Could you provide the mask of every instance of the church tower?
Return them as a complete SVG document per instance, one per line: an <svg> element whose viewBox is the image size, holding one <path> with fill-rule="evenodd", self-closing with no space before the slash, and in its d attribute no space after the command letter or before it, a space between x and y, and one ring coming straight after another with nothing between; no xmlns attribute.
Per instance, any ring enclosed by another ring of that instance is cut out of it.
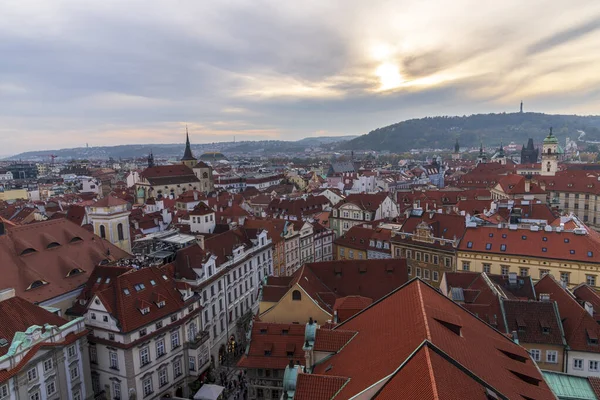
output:
<svg viewBox="0 0 600 400"><path fill-rule="evenodd" d="M130 204L126 201L116 197L109 195L97 201L90 206L87 211L96 235L106 240L125 251L131 254L131 243L129 226Z"/></svg>
<svg viewBox="0 0 600 400"><path fill-rule="evenodd" d="M186 125L186 146L184 152L184 154L181 160L182 164L187 166L191 169L192 168L196 165L197 161L197 160L193 155L191 149L188 130Z"/></svg>
<svg viewBox="0 0 600 400"><path fill-rule="evenodd" d="M482 141L480 145L479 155L478 155L476 164L485 163L487 163L487 155L484 151Z"/></svg>
<svg viewBox="0 0 600 400"><path fill-rule="evenodd" d="M456 138L455 146L454 147L454 151L452 155L452 160L458 160L461 158L460 153L460 148L458 140L458 138Z"/></svg>
<svg viewBox="0 0 600 400"><path fill-rule="evenodd" d="M492 158L494 162L501 163L499 164L506 165L507 161L503 146L503 143L501 142L500 146L496 153Z"/></svg>
<svg viewBox="0 0 600 400"><path fill-rule="evenodd" d="M550 128L550 132L543 142L542 152L541 175L544 176L554 176L558 169L558 159L560 148L558 143L558 139L553 135L552 128Z"/></svg>
<svg viewBox="0 0 600 400"><path fill-rule="evenodd" d="M151 151L149 155L147 160L148 164L148 168L151 168L155 166L154 161L154 159L152 151Z"/></svg>

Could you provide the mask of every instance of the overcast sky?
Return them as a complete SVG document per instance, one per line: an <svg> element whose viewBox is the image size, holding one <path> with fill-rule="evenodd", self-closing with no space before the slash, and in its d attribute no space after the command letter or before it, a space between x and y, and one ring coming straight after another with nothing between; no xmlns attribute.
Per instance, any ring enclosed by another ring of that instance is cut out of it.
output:
<svg viewBox="0 0 600 400"><path fill-rule="evenodd" d="M1 0L0 5L0 155L32 150L132 143L183 143L186 123L193 142L263 139L299 139L308 136L358 134L411 117L517 111L522 99L528 112L600 114L600 1L586 0L471 0L338 0L267 1L259 0L220 0L216 1L152 0Z"/></svg>

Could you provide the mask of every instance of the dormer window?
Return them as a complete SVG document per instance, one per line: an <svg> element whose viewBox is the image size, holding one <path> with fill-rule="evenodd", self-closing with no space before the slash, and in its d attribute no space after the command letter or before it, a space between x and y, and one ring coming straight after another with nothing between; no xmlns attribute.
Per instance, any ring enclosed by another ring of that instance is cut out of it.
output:
<svg viewBox="0 0 600 400"><path fill-rule="evenodd" d="M48 244L46 248L48 249L57 248L55 247L60 247L60 244L57 242L52 242Z"/></svg>
<svg viewBox="0 0 600 400"><path fill-rule="evenodd" d="M165 306L165 302L166 301L162 300L156 303L156 304L158 308L161 308Z"/></svg>
<svg viewBox="0 0 600 400"><path fill-rule="evenodd" d="M33 282L32 282L28 288L25 290L29 290L37 288L45 285L47 282L41 280L37 280Z"/></svg>
<svg viewBox="0 0 600 400"><path fill-rule="evenodd" d="M590 329L586 329L587 340L589 345L598 345L598 337L594 331Z"/></svg>
<svg viewBox="0 0 600 400"><path fill-rule="evenodd" d="M69 272L67 276L68 277L82 273L84 271L80 268L75 268L70 271Z"/></svg>
<svg viewBox="0 0 600 400"><path fill-rule="evenodd" d="M33 253L34 253L37 251L33 248L27 248L23 250L20 254L22 256Z"/></svg>
<svg viewBox="0 0 600 400"><path fill-rule="evenodd" d="M144 315L148 314L150 312L150 308L149 307L145 307L140 309L141 314Z"/></svg>

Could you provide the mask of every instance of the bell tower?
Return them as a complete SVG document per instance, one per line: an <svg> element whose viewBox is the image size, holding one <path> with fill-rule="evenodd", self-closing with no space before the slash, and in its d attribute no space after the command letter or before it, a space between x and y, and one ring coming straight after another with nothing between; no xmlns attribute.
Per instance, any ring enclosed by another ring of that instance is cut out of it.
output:
<svg viewBox="0 0 600 400"><path fill-rule="evenodd" d="M187 166L191 169L197 164L197 160L193 155L191 149L188 130L187 125L186 127L186 144L183 157L182 156L181 162L182 164Z"/></svg>
<svg viewBox="0 0 600 400"><path fill-rule="evenodd" d="M548 136L543 140L541 170L540 174L543 176L554 176L558 169L558 163L559 147L558 140L553 134L551 126Z"/></svg>

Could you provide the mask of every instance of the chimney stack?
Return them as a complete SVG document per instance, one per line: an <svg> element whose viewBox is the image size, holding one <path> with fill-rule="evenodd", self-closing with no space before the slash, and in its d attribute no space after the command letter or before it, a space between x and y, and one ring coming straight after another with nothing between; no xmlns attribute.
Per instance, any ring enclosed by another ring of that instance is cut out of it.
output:
<svg viewBox="0 0 600 400"><path fill-rule="evenodd" d="M0 290L0 302L7 300L11 298L15 297L15 289L13 288L8 288Z"/></svg>
<svg viewBox="0 0 600 400"><path fill-rule="evenodd" d="M205 248L205 239L204 235L196 235L196 239L198 244L201 248L203 251Z"/></svg>

